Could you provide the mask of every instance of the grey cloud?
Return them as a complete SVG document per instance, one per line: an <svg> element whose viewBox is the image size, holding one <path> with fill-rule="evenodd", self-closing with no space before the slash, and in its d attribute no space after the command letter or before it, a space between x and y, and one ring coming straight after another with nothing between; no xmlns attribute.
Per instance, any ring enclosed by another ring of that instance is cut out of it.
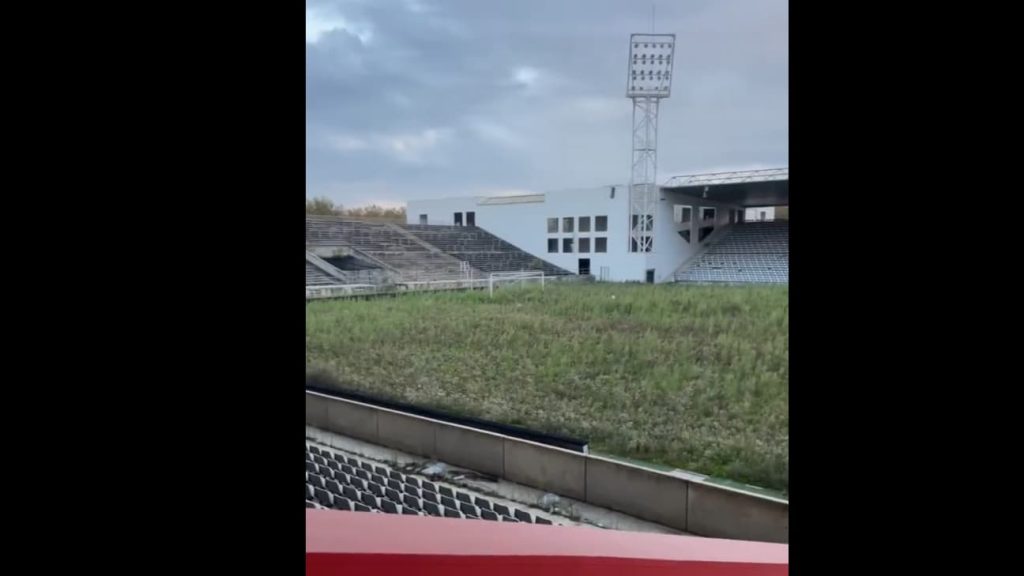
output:
<svg viewBox="0 0 1024 576"><path fill-rule="evenodd" d="M344 204L480 193L490 190L543 190L623 182L628 179L631 105L624 92L628 35L651 30L649 6L627 0L481 2L477 0L396 0L318 1L306 4L344 24L321 34L307 45L307 196L327 195ZM668 2L657 7L657 31L677 34L673 96L662 103L659 143L660 176L732 166L785 165L788 161L788 5L778 0Z"/></svg>

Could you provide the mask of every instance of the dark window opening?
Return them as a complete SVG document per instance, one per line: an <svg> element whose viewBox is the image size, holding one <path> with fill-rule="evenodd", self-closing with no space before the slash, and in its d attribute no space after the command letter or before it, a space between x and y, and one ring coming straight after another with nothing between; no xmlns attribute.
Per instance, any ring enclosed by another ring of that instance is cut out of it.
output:
<svg viewBox="0 0 1024 576"><path fill-rule="evenodd" d="M646 277L645 279L647 283L654 283L655 273L655 269L648 269L646 272Z"/></svg>
<svg viewBox="0 0 1024 576"><path fill-rule="evenodd" d="M684 224L691 222L691 216L692 210L690 206L682 205L674 205L674 218L676 223Z"/></svg>
<svg viewBox="0 0 1024 576"><path fill-rule="evenodd" d="M573 238L563 238L563 244L562 253L573 253Z"/></svg>
<svg viewBox="0 0 1024 576"><path fill-rule="evenodd" d="M574 222L572 217L564 217L563 220L563 225L562 232L567 233L572 233L574 230Z"/></svg>
<svg viewBox="0 0 1024 576"><path fill-rule="evenodd" d="M427 225L428 223L428 215L426 214L420 214L419 217L419 221L420 225Z"/></svg>
<svg viewBox="0 0 1024 576"><path fill-rule="evenodd" d="M595 239L595 253L607 253L607 237L600 237Z"/></svg>
<svg viewBox="0 0 1024 576"><path fill-rule="evenodd" d="M548 253L558 253L558 238L549 238L548 241L548 250L547 248Z"/></svg>
<svg viewBox="0 0 1024 576"><path fill-rule="evenodd" d="M547 229L548 233L558 233L558 218L547 218Z"/></svg>
<svg viewBox="0 0 1024 576"><path fill-rule="evenodd" d="M691 235L691 231L688 229L684 230L682 230L678 231L679 235L688 243L690 242Z"/></svg>
<svg viewBox="0 0 1024 576"><path fill-rule="evenodd" d="M475 212L467 212L466 215L466 225L469 226L475 226Z"/></svg>
<svg viewBox="0 0 1024 576"><path fill-rule="evenodd" d="M703 242L713 231L715 227L702 227L699 231L698 241Z"/></svg>
<svg viewBox="0 0 1024 576"><path fill-rule="evenodd" d="M607 216L595 216L595 232L603 232L607 231Z"/></svg>
<svg viewBox="0 0 1024 576"><path fill-rule="evenodd" d="M463 224L462 212L457 212L455 213L454 214L454 225L459 226Z"/></svg>
<svg viewBox="0 0 1024 576"><path fill-rule="evenodd" d="M579 253L590 253L590 238L579 238Z"/></svg>
<svg viewBox="0 0 1024 576"><path fill-rule="evenodd" d="M579 232L590 232L590 228L591 218L589 217L579 217Z"/></svg>
<svg viewBox="0 0 1024 576"><path fill-rule="evenodd" d="M590 275L590 258L582 258L578 260L578 275Z"/></svg>

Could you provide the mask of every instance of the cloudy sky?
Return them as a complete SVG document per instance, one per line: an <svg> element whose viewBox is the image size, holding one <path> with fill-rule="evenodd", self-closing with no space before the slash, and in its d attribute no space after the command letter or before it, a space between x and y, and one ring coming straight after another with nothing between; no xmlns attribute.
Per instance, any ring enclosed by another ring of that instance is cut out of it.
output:
<svg viewBox="0 0 1024 576"><path fill-rule="evenodd" d="M629 180L631 104L624 94L629 35L651 31L651 1L635 0L306 0L306 196L326 196L343 205L400 204L409 199L539 191L618 184ZM655 32L677 34L672 97L662 102L659 141L659 182L673 175L717 170L784 166L788 164L788 0L655 0Z"/></svg>

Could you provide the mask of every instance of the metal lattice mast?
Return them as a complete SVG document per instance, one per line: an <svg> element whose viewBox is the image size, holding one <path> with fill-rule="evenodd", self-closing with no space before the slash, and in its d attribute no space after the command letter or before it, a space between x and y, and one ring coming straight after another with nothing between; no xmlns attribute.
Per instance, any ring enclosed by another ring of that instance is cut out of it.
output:
<svg viewBox="0 0 1024 576"><path fill-rule="evenodd" d="M674 34L632 34L630 40L629 74L627 80L627 96L633 100L632 165L629 190L630 194L630 229L629 252L651 252L653 248L653 230L658 204L657 169L657 148L658 114L660 99L670 96L672 59L674 52Z"/></svg>

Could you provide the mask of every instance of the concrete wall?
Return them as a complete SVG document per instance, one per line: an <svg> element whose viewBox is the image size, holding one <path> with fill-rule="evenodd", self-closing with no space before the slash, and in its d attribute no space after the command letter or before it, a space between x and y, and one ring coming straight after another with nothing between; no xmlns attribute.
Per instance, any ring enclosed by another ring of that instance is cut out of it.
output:
<svg viewBox="0 0 1024 576"><path fill-rule="evenodd" d="M717 486L699 483L690 483L687 502L688 517L687 524L689 532L723 538L788 543L788 504L766 499L751 498L744 493L727 490Z"/></svg>
<svg viewBox="0 0 1024 576"><path fill-rule="evenodd" d="M505 443L504 464L505 478L511 481L579 500L586 500L586 455L579 453L529 442L506 438Z"/></svg>
<svg viewBox="0 0 1024 576"><path fill-rule="evenodd" d="M398 449L408 453L433 459L434 453L436 423L433 421L393 411L379 411L377 425L377 442L382 445Z"/></svg>
<svg viewBox="0 0 1024 576"><path fill-rule="evenodd" d="M328 405L333 402L327 397L307 393L305 401L306 403L306 424L320 429L329 430L331 429L327 416L328 412Z"/></svg>
<svg viewBox="0 0 1024 576"><path fill-rule="evenodd" d="M313 393L307 391L306 422L310 426L500 477L528 486L625 513L635 517L703 536L788 543L788 502L738 491L597 456L587 455L466 427Z"/></svg>
<svg viewBox="0 0 1024 576"><path fill-rule="evenodd" d="M673 204L679 202L674 202L671 194L660 191L658 208L655 218L653 251L646 256L646 269L655 269L655 282L662 282L670 280L675 271L682 263L690 258L698 248L695 232L691 233L691 240L688 244L677 232L685 226L674 223Z"/></svg>
<svg viewBox="0 0 1024 576"><path fill-rule="evenodd" d="M761 212L765 212L765 221L773 221L776 217L776 208L771 206L766 207L755 207L746 209L746 221L751 222L756 222L761 220L760 216ZM788 219L788 207L785 213Z"/></svg>
<svg viewBox="0 0 1024 576"><path fill-rule="evenodd" d="M326 430L370 442L379 442L378 427L378 419L379 411L374 407L356 403L346 402L341 402L335 399L329 399L327 406Z"/></svg>
<svg viewBox="0 0 1024 576"><path fill-rule="evenodd" d="M673 476L599 457L593 456L587 460L586 486L587 502L681 530L687 530L688 483Z"/></svg>
<svg viewBox="0 0 1024 576"><path fill-rule="evenodd" d="M438 426L435 431L435 443L434 450L437 458L448 463L499 477L505 477L505 442L503 438L484 432L467 428L452 426Z"/></svg>

